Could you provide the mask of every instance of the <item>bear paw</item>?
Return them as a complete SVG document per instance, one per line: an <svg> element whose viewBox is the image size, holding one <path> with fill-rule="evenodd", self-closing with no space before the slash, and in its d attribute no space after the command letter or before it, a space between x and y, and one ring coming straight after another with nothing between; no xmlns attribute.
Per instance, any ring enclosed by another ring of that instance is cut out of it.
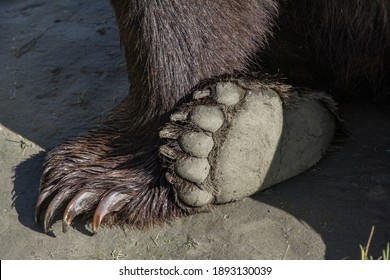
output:
<svg viewBox="0 0 390 280"><path fill-rule="evenodd" d="M335 130L335 119L331 108L333 104L326 95L316 93L301 95L297 92L293 104L286 106L277 92L277 88L260 84L249 86L245 86L238 82L220 82L194 92L192 101L181 106L178 111L172 114L169 122L160 132L160 136L166 143L160 147L160 155L167 169L166 178L172 184L181 203L188 207L202 207L212 204L226 203L247 197L258 191L296 175L311 167L322 157L332 141Z"/></svg>

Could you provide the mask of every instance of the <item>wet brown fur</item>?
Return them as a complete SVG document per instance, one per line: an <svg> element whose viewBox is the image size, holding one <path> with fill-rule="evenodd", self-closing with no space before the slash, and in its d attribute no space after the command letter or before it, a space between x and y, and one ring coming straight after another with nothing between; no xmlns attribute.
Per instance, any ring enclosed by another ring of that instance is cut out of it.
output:
<svg viewBox="0 0 390 280"><path fill-rule="evenodd" d="M166 181L164 169L159 161L158 150L161 144L157 132L167 122L170 112L188 100L192 88L205 86L211 77L213 82L253 71L267 71L284 77L295 86L309 86L319 89L325 89L341 97L352 97L359 92L360 85L370 100L386 96L386 82L389 77L390 26L388 17L389 1L381 0L357 0L349 1L327 0L319 1L301 0L204 0L194 1L172 0L112 0L122 44L124 49L131 88L129 96L111 113L106 122L96 129L66 142L49 153L42 178L40 190L42 194L50 194L43 204L47 205L57 195L65 196L56 210L57 214L79 190L88 189L99 193L95 201L86 207L86 213L92 213L101 199L113 191L128 194L127 198L119 203L111 214L106 217L107 224L134 225L142 228L168 221L172 218L210 209L208 208L191 208L180 203L171 185Z"/></svg>

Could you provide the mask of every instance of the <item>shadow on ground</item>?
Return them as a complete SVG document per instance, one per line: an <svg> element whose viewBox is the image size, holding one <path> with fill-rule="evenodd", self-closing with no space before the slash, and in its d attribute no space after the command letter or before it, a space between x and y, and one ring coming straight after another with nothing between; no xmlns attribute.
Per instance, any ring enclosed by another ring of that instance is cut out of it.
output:
<svg viewBox="0 0 390 280"><path fill-rule="evenodd" d="M390 120L390 115L385 112L355 104L350 104L344 111L344 117L348 123L350 135L342 149L326 156L311 170L300 175L265 192L253 196L256 200L280 208L311 226L314 230L320 234L326 246L326 259L342 259L346 257L359 258L358 244L365 245L372 226L376 226L371 251L373 256L380 256L382 250L390 239Z"/></svg>

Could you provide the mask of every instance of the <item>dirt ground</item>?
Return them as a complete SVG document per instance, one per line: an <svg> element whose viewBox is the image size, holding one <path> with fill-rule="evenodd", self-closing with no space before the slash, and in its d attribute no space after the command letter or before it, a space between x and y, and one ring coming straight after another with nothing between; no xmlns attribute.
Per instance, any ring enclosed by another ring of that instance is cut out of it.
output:
<svg viewBox="0 0 390 280"><path fill-rule="evenodd" d="M135 229L103 228L93 237L89 227L78 221L66 234L62 233L60 221L55 222L52 235L43 234L41 226L34 223L34 209L45 150L49 150L64 140L94 126L127 94L128 88L124 59L119 43L112 11L107 1L78 0L51 1L47 0L3 0L0 4L0 219L0 259L7 259L345 259L359 259L359 244L366 244L371 227L376 225L370 254L377 258L390 238L390 111L374 109L366 105L349 105L343 110L351 134L342 150L328 155L309 171L254 196L235 203L219 206L211 213L197 215L177 220L170 225L144 232Z"/></svg>

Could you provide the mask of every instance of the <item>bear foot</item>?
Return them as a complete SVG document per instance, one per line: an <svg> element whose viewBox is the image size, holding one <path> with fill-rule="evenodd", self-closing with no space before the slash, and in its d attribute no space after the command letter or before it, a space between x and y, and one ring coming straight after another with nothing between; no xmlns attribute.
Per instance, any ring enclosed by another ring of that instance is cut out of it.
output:
<svg viewBox="0 0 390 280"><path fill-rule="evenodd" d="M204 207L210 204L221 204L241 199L300 173L313 166L324 154L332 141L335 131L334 104L330 98L321 93L298 93L289 88L288 99L286 94L280 94L279 85L271 86L260 84L245 85L237 81L229 81L215 84L194 92L192 101L180 107L178 111L171 115L171 120L160 132L160 137L167 142L160 149L160 154L167 169L166 178L173 186L181 202L185 205L193 207Z"/></svg>
<svg viewBox="0 0 390 280"><path fill-rule="evenodd" d="M194 213L198 210L180 208L176 202L175 194L169 183L165 179L164 172L159 160L158 149L160 142L158 135L159 124L146 125L149 129L137 126L138 131L131 127L131 116L128 111L131 106L131 99L127 98L113 111L106 121L97 128L77 137L68 140L48 153L41 178L40 191L35 210L35 222L43 222L43 229L45 233L50 232L52 225L57 217L61 214L64 233L69 227L77 215L83 216L88 220L92 220L92 231L96 233L102 223L119 226L132 226L144 229L156 225L162 224L174 218Z"/></svg>

